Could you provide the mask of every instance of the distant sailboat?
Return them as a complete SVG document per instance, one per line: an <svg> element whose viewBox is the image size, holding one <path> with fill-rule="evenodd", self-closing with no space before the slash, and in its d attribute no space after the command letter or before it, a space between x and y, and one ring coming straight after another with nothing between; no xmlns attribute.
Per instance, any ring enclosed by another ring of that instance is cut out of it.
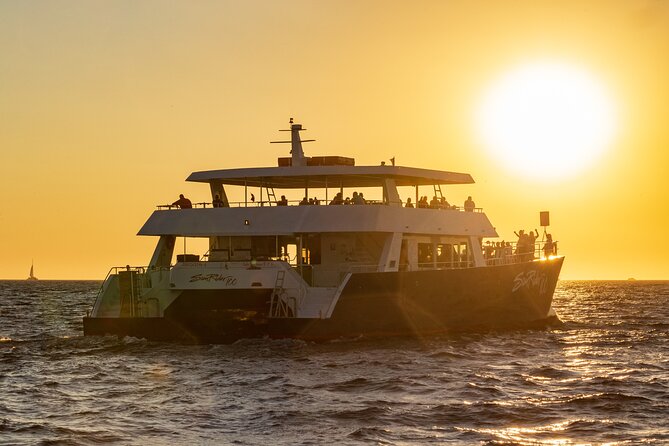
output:
<svg viewBox="0 0 669 446"><path fill-rule="evenodd" d="M30 273L29 277L25 280L30 281L35 281L39 280L38 278L34 276L34 266L32 262L31 264Z"/></svg>

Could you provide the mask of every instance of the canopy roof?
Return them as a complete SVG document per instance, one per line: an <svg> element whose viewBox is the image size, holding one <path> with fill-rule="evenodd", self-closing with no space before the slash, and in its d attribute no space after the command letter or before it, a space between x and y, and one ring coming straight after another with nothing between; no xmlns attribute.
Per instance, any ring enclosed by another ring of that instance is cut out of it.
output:
<svg viewBox="0 0 669 446"><path fill-rule="evenodd" d="M193 172L186 181L213 183L242 186L259 187L271 187L281 189L298 189L307 186L311 188L340 187L380 187L387 178L395 181L397 186L407 186L445 184L469 184L474 182L470 174L406 167L381 165L383 166L299 166L231 169Z"/></svg>

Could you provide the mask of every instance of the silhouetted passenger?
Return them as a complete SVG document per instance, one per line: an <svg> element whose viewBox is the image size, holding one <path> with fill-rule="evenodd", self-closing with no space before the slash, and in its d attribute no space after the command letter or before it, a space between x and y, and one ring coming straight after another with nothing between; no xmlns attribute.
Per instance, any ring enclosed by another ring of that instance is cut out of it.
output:
<svg viewBox="0 0 669 446"><path fill-rule="evenodd" d="M331 199L330 205L341 205L345 202L344 201L342 197L342 193L340 192L338 192L332 200Z"/></svg>
<svg viewBox="0 0 669 446"><path fill-rule="evenodd" d="M309 202L306 196L299 202L299 205L309 205Z"/></svg>
<svg viewBox="0 0 669 446"><path fill-rule="evenodd" d="M444 209L451 209L451 206L443 196L442 196L439 202L439 208Z"/></svg>
<svg viewBox="0 0 669 446"><path fill-rule="evenodd" d="M527 252L529 259L534 258L535 246L536 239L537 239L539 234L536 229L532 232L531 229L527 235Z"/></svg>
<svg viewBox="0 0 669 446"><path fill-rule="evenodd" d="M475 208L475 202L473 201L471 196L468 196L467 200L464 203L464 210L467 212L473 212Z"/></svg>
<svg viewBox="0 0 669 446"><path fill-rule="evenodd" d="M497 256L497 249L496 249L494 244L491 244L491 241L486 241L486 245L484 247L484 258L488 260L492 259ZM499 245L499 242L496 244Z"/></svg>
<svg viewBox="0 0 669 446"><path fill-rule="evenodd" d="M545 258L546 257L547 258L552 255L555 255L557 250L557 242L552 241L552 235L547 233L546 237L546 241L543 248Z"/></svg>
<svg viewBox="0 0 669 446"><path fill-rule="evenodd" d="M316 198L318 197L314 197L313 200L313 204L316 205L320 205L320 201Z"/></svg>
<svg viewBox="0 0 669 446"><path fill-rule="evenodd" d="M215 208L223 207L223 202L220 198L219 195L215 195L214 200L213 198L212 206Z"/></svg>
<svg viewBox="0 0 669 446"><path fill-rule="evenodd" d="M178 200L173 203L172 202L172 206L177 206L182 209L185 209L192 208L192 204L190 200L186 198L185 198L183 194L180 194Z"/></svg>
<svg viewBox="0 0 669 446"><path fill-rule="evenodd" d="M286 195L282 195L280 200L277 202L277 206L286 206L288 205L288 201L285 196Z"/></svg>
<svg viewBox="0 0 669 446"><path fill-rule="evenodd" d="M437 196L433 196L433 198L429 203L429 207L433 209L437 209L439 207L439 203L440 204L438 199Z"/></svg>
<svg viewBox="0 0 669 446"><path fill-rule="evenodd" d="M406 199L408 200L407 201L405 207L408 208L414 208L414 206L410 197Z"/></svg>
<svg viewBox="0 0 669 446"><path fill-rule="evenodd" d="M516 244L516 249L515 254L522 254L525 252L526 248L526 236L524 230L520 229L518 233L514 231L514 233L518 238L518 240Z"/></svg>

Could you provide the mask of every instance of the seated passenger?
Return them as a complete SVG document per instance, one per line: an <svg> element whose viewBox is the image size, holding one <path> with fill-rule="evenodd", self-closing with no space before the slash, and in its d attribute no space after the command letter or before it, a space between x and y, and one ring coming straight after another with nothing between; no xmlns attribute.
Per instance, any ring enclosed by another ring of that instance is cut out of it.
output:
<svg viewBox="0 0 669 446"><path fill-rule="evenodd" d="M433 198L429 203L429 207L433 209L437 209L438 208L440 203L437 197L438 196L433 196Z"/></svg>
<svg viewBox="0 0 669 446"><path fill-rule="evenodd" d="M330 205L340 205L344 203L344 201L342 197L342 193L340 192L338 192L335 197L331 200Z"/></svg>
<svg viewBox="0 0 669 446"><path fill-rule="evenodd" d="M280 200L277 202L277 206L286 206L288 205L288 201L285 196L286 195L282 195Z"/></svg>
<svg viewBox="0 0 669 446"><path fill-rule="evenodd" d="M214 199L212 203L212 206L215 208L223 207L223 202L220 198L219 195L215 195Z"/></svg>
<svg viewBox="0 0 669 446"><path fill-rule="evenodd" d="M318 197L314 197L313 200L313 204L316 205L320 205L320 201L316 198Z"/></svg>
<svg viewBox="0 0 669 446"><path fill-rule="evenodd" d="M359 205L364 205L365 203L362 193L353 192L352 204Z"/></svg>
<svg viewBox="0 0 669 446"><path fill-rule="evenodd" d="M192 204L190 200L186 198L185 198L183 194L180 194L178 200L173 203L172 202L172 206L177 206L182 209L185 209L192 208Z"/></svg>
<svg viewBox="0 0 669 446"><path fill-rule="evenodd" d="M414 208L414 206L410 197L406 199L408 200L407 201L405 207L408 208Z"/></svg>
<svg viewBox="0 0 669 446"><path fill-rule="evenodd" d="M299 205L309 205L309 203L307 197L305 196L299 203Z"/></svg>
<svg viewBox="0 0 669 446"><path fill-rule="evenodd" d="M453 207L446 201L445 197L442 196L439 203L439 208L442 209L450 209Z"/></svg>

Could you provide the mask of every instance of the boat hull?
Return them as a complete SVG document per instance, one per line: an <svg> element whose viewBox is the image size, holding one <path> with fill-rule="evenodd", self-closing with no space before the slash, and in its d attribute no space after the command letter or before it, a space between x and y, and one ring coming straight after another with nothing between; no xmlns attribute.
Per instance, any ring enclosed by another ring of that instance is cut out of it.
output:
<svg viewBox="0 0 669 446"><path fill-rule="evenodd" d="M551 310L552 298L563 261L562 257L551 260L474 268L402 272L360 273L352 275L337 302L330 318L269 318L270 290L185 290L164 312L164 317L88 317L84 318L84 334L89 335L122 335L154 340L202 343L228 343L244 338L292 338L316 341L350 337L422 336L459 331L524 328L542 326L556 319Z"/></svg>

